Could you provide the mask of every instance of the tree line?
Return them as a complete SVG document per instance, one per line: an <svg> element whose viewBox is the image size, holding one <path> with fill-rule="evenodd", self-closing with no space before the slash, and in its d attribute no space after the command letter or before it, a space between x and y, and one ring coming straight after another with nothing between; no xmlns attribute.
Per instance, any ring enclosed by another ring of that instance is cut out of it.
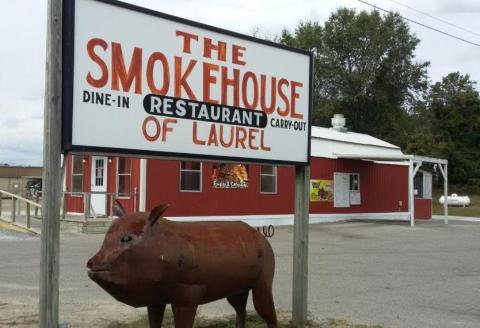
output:
<svg viewBox="0 0 480 328"><path fill-rule="evenodd" d="M474 82L467 74L452 72L438 81L431 81L428 74L429 62L417 60L415 50L420 41L401 17L395 14L381 14L377 11L359 11L342 8L333 13L323 25L314 21L300 22L293 31L283 30L275 41L291 46L313 51L315 55L314 68L314 100L313 125L328 126L333 113L343 113L346 117L349 130L372 135L401 147L404 153L444 158L449 160L449 182L462 191L480 193L480 98Z"/></svg>

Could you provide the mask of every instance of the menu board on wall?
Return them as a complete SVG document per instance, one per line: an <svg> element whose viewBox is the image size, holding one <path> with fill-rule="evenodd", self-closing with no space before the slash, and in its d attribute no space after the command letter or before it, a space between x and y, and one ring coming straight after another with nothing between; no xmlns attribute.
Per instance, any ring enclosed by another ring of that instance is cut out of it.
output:
<svg viewBox="0 0 480 328"><path fill-rule="evenodd" d="M350 207L350 173L340 173L334 172L334 207Z"/></svg>

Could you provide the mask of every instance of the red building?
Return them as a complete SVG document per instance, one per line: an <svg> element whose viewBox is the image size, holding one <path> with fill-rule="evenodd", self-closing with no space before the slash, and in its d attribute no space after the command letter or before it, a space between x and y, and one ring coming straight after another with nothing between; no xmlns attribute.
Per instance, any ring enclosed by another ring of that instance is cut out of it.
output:
<svg viewBox="0 0 480 328"><path fill-rule="evenodd" d="M178 220L244 220L253 225L276 224L289 224L293 222L294 179L295 175L293 167L182 161L82 155L71 155L67 157L66 206L68 212L84 213L89 207L91 216L110 215L112 199L118 199L127 210L148 211L160 203L172 204L165 214ZM340 128L327 128L313 127L311 145L311 187L310 222L351 219L410 220L409 187L409 169L418 170L420 164L412 167L413 157L405 156L398 147L367 135L344 131ZM415 177L416 198L414 204L416 218L429 219L432 213L431 174L423 171Z"/></svg>

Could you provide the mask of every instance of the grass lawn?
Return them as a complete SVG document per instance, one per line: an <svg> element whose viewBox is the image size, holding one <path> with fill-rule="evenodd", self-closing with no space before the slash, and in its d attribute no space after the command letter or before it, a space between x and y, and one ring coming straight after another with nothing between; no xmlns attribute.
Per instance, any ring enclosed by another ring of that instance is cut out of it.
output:
<svg viewBox="0 0 480 328"><path fill-rule="evenodd" d="M468 207L454 207L450 206L448 211L449 215L456 216L480 217L480 195L469 195L472 204ZM443 205L440 204L438 200L441 195L434 195L433 204L433 215L443 215ZM460 197L464 195L459 193Z"/></svg>
<svg viewBox="0 0 480 328"><path fill-rule="evenodd" d="M327 319L321 322L317 322L309 321L306 326L312 328L383 328L383 326L377 325L372 326L359 324L354 324L345 320ZM195 328L235 328L235 317L227 317L223 319L207 319L196 317ZM132 322L126 323L113 322L104 328L148 328L148 321L146 316ZM254 313L249 313L246 324L246 328L263 328L266 326L263 320ZM174 327L172 315L170 311L166 311L164 320L163 327L168 328ZM279 314L279 328L288 328L292 327L287 316Z"/></svg>

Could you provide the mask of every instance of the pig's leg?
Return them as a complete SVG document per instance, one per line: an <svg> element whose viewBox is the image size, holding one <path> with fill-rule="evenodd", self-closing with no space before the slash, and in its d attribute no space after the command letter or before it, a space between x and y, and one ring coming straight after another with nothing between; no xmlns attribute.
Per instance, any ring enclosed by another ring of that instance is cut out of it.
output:
<svg viewBox="0 0 480 328"><path fill-rule="evenodd" d="M271 284L269 284L262 279L257 282L257 283L252 290L253 300L254 306L256 311L262 319L264 319L267 324L269 328L277 328L277 321L275 309L273 300Z"/></svg>
<svg viewBox="0 0 480 328"><path fill-rule="evenodd" d="M147 307L148 312L149 326L151 328L161 328L162 326L163 319L166 305L164 304L162 305L152 305Z"/></svg>
<svg viewBox="0 0 480 328"><path fill-rule="evenodd" d="M172 308L174 317L174 322L175 328L192 328L193 326L197 308L197 305L188 305L188 306L181 304L177 304L173 303L171 304Z"/></svg>
<svg viewBox="0 0 480 328"><path fill-rule="evenodd" d="M249 292L248 290L246 293L241 294L230 297L227 298L227 299L231 306L235 309L236 313L236 328L244 328L245 326L246 314L246 306L248 298Z"/></svg>

